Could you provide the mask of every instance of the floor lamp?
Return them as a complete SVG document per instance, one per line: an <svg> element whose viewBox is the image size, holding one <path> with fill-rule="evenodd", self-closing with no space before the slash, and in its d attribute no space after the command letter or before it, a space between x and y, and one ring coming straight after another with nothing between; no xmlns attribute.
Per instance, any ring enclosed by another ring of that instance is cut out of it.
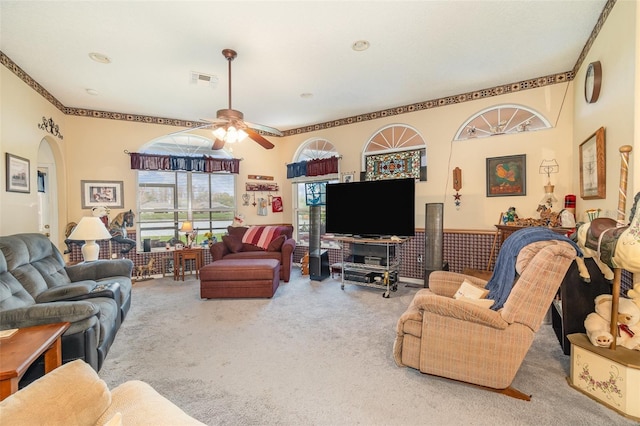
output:
<svg viewBox="0 0 640 426"><path fill-rule="evenodd" d="M96 242L96 240L100 240L111 239L112 237L102 221L97 217L82 217L80 221L73 230L67 239L74 240L84 240L85 243L82 247L81 251L85 262L98 260L100 247Z"/></svg>

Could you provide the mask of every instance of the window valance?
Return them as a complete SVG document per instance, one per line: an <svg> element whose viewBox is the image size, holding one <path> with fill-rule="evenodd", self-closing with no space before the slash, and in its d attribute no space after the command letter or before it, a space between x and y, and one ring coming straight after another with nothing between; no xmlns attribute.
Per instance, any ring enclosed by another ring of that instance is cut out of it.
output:
<svg viewBox="0 0 640 426"><path fill-rule="evenodd" d="M329 174L338 173L338 163L339 157L332 156L334 157L320 159L316 159L287 164L287 179L303 176L319 176Z"/></svg>
<svg viewBox="0 0 640 426"><path fill-rule="evenodd" d="M235 174L239 174L239 159L220 159L204 155L199 157L188 156L157 155L153 154L130 153L131 169L138 170L179 170L201 172L206 173L227 172Z"/></svg>

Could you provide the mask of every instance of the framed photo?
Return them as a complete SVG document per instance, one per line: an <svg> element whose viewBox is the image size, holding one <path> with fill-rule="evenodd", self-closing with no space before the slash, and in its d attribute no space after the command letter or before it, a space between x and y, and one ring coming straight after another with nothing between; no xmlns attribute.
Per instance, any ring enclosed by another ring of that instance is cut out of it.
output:
<svg viewBox="0 0 640 426"><path fill-rule="evenodd" d="M526 195L526 154L518 155L488 158L486 160L486 197L515 196L522 196Z"/></svg>
<svg viewBox="0 0 640 426"><path fill-rule="evenodd" d="M580 195L582 199L602 199L606 198L605 140L605 128L601 127L579 146L580 188Z"/></svg>
<svg viewBox="0 0 640 426"><path fill-rule="evenodd" d="M95 181L81 180L82 202L82 209L90 209L94 207L101 206L116 208L124 208L123 193L123 181Z"/></svg>
<svg viewBox="0 0 640 426"><path fill-rule="evenodd" d="M355 172L344 172L342 173L341 174L341 182L346 183L351 183L355 181Z"/></svg>
<svg viewBox="0 0 640 426"><path fill-rule="evenodd" d="M30 160L7 153L6 154L6 191L11 192L30 193Z"/></svg>

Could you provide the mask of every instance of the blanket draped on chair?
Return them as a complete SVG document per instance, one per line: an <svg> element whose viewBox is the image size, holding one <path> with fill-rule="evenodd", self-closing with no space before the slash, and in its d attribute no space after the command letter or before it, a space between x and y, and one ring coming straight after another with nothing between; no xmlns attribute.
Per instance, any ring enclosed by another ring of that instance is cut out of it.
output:
<svg viewBox="0 0 640 426"><path fill-rule="evenodd" d="M244 234L242 238L243 243L251 244L262 248L266 250L271 242L281 234L280 227L276 226L250 226Z"/></svg>
<svg viewBox="0 0 640 426"><path fill-rule="evenodd" d="M527 245L538 241L551 240L565 241L571 244L576 250L577 256L583 257L582 252L575 242L563 235L557 233L548 228L542 227L531 227L524 228L513 233L505 240L500 249L496 262L494 271L485 288L490 291L486 299L496 300L491 310L498 310L503 307L510 293L514 283L516 272L515 267L518 254Z"/></svg>

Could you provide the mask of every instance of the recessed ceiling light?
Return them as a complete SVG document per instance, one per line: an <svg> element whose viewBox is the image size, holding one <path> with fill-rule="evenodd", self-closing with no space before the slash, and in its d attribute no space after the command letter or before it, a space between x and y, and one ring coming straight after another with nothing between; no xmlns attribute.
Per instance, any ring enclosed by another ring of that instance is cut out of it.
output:
<svg viewBox="0 0 640 426"><path fill-rule="evenodd" d="M89 52L89 57L93 60L100 63L107 64L111 63L111 59L107 56L103 54L95 52L91 52L90 54Z"/></svg>
<svg viewBox="0 0 640 426"><path fill-rule="evenodd" d="M313 97L313 94L311 93L306 92L301 94L300 93L300 97L304 99L308 99Z"/></svg>
<svg viewBox="0 0 640 426"><path fill-rule="evenodd" d="M355 51L362 51L366 50L370 47L370 43L368 41L364 40L358 40L352 44L352 49Z"/></svg>
<svg viewBox="0 0 640 426"><path fill-rule="evenodd" d="M89 88L87 90L86 88L86 93L90 94L88 95L97 96L99 94L97 90Z"/></svg>

